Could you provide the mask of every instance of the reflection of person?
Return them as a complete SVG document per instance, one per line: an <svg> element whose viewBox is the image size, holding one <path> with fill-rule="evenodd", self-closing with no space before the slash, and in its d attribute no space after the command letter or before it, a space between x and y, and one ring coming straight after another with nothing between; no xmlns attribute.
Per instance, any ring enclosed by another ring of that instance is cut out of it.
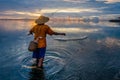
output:
<svg viewBox="0 0 120 80"><path fill-rule="evenodd" d="M29 80L46 80L44 72L44 70L39 70L34 68L33 67L29 73ZM34 65L34 64L33 63L33 65Z"/></svg>
<svg viewBox="0 0 120 80"><path fill-rule="evenodd" d="M34 33L34 40L36 40L37 38L38 42L38 46L37 50L33 52L33 58L36 58L37 63L37 67L42 68L43 64L44 56L45 58L46 46L46 36L47 34L52 35L65 35L65 33L61 33L55 32L47 25L45 23L49 21L49 18L44 16L40 16L39 18L35 20L35 23L38 23L34 26L33 27L29 32L29 35Z"/></svg>

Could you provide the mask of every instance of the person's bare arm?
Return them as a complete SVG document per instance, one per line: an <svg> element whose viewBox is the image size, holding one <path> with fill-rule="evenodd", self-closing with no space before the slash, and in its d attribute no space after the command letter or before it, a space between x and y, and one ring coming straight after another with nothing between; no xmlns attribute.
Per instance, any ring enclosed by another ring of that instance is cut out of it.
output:
<svg viewBox="0 0 120 80"><path fill-rule="evenodd" d="M53 34L56 35L64 35L65 36L67 34L63 33L54 32Z"/></svg>
<svg viewBox="0 0 120 80"><path fill-rule="evenodd" d="M31 31L29 31L28 35L33 35L33 32Z"/></svg>

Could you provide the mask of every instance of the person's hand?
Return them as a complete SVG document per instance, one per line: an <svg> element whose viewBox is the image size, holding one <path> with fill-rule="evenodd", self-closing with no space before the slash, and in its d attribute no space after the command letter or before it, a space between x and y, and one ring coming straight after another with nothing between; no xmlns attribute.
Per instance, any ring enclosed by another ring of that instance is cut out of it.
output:
<svg viewBox="0 0 120 80"><path fill-rule="evenodd" d="M32 34L28 33L27 36L28 34L28 36Z"/></svg>
<svg viewBox="0 0 120 80"><path fill-rule="evenodd" d="M30 33L27 34L28 36L33 34Z"/></svg>
<svg viewBox="0 0 120 80"><path fill-rule="evenodd" d="M65 32L64 34L63 32L62 35L66 36Z"/></svg>

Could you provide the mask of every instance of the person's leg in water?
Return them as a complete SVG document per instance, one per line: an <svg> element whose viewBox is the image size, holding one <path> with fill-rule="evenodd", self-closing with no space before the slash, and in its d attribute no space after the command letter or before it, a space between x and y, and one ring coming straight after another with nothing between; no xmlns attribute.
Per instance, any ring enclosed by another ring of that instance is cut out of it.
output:
<svg viewBox="0 0 120 80"><path fill-rule="evenodd" d="M37 66L39 61L38 55L39 53L39 49L37 49L34 51L33 52L32 58L34 58L35 62L36 67Z"/></svg>
<svg viewBox="0 0 120 80"><path fill-rule="evenodd" d="M43 68L43 63L45 55L46 49L47 48L39 48L39 53L38 57L39 55L38 66L39 68Z"/></svg>
<svg viewBox="0 0 120 80"><path fill-rule="evenodd" d="M43 64L44 58L40 58L38 63L38 67L41 68L43 68Z"/></svg>
<svg viewBox="0 0 120 80"><path fill-rule="evenodd" d="M39 60L40 59L36 58L36 66L38 66Z"/></svg>

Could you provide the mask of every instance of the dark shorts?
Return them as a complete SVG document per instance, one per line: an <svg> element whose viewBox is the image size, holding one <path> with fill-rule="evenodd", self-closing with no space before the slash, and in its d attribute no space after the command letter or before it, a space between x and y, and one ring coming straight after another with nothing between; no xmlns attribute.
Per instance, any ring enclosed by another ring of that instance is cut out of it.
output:
<svg viewBox="0 0 120 80"><path fill-rule="evenodd" d="M33 52L33 56L31 57L39 59L41 58L44 58L45 57L46 47L44 48L37 48L37 50Z"/></svg>

